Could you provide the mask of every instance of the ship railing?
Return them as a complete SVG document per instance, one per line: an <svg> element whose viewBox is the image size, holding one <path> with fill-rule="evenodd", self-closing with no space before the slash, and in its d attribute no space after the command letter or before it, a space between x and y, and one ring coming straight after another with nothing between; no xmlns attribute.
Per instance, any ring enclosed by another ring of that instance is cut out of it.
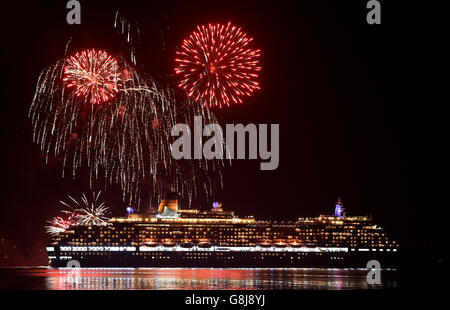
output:
<svg viewBox="0 0 450 310"><path fill-rule="evenodd" d="M344 247L291 247L287 246L282 248L274 246L268 247L255 246L247 247L223 246L213 246L206 248L195 245L191 247L184 247L177 245L173 247L155 246L151 247L141 246L140 245L139 250L144 252L149 251L176 251L191 252L199 251L216 252L253 252L251 251L260 252L349 252L348 248Z"/></svg>

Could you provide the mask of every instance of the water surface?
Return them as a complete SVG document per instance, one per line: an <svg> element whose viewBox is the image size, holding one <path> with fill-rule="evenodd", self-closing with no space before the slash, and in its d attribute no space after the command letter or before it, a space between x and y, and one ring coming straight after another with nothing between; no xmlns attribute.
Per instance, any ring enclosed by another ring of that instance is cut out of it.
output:
<svg viewBox="0 0 450 310"><path fill-rule="evenodd" d="M298 290L305 289L312 290L387 289L398 288L398 281L397 270L383 270L381 274L382 285L369 285L366 280L368 269L338 269L316 268L241 268L237 269L199 268L85 268L77 269L38 267L0 268L0 289L57 290L153 290L161 289L166 290L212 290L219 289L254 290L258 289L267 290Z"/></svg>

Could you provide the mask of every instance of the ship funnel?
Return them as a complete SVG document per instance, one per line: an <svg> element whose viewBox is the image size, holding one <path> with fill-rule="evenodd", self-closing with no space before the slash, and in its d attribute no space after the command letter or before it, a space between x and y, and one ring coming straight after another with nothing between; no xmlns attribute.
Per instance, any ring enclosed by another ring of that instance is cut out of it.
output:
<svg viewBox="0 0 450 310"><path fill-rule="evenodd" d="M160 203L158 208L158 212L163 213L171 212L175 212L176 213L179 209L179 194L177 193L171 192L166 195L164 199L162 199Z"/></svg>

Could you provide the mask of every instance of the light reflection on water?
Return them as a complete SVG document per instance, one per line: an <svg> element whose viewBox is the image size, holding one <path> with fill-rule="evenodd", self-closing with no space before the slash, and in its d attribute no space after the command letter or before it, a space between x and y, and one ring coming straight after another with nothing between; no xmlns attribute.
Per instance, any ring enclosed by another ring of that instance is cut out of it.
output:
<svg viewBox="0 0 450 310"><path fill-rule="evenodd" d="M183 268L91 268L87 269L45 268L24 268L15 270L5 277L4 272L0 277L0 288L7 288L9 283L14 286L9 288L28 289L75 290L117 290L122 289L129 290L152 289L193 289L198 290L221 289L240 289L244 290L263 289L319 289L332 290L355 289L390 288L398 287L395 270L382 270L382 284L374 286L367 284L366 277L368 271L364 269L329 269L307 268L267 268L257 269L247 268L243 269ZM7 282L8 277L12 280Z"/></svg>

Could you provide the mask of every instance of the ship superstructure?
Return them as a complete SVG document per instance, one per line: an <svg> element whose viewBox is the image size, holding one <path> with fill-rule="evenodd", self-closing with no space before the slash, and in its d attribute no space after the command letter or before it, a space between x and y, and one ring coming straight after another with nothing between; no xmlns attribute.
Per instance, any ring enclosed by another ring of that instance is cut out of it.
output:
<svg viewBox="0 0 450 310"><path fill-rule="evenodd" d="M163 199L157 211L144 214L134 214L130 212L127 217L113 218L103 226L74 226L54 238L47 247L51 266L66 266L69 261L76 260L84 267L267 267L365 267L368 261L376 258L384 267L395 266L398 244L389 238L383 229L376 225L369 217L359 216L346 216L342 213L327 216L323 215L313 218L301 218L296 221L286 222L277 222L257 220L253 217L237 217L233 211L223 211L221 204L215 204L211 211L189 210L179 210L178 198ZM340 201L336 206L343 207Z"/></svg>

